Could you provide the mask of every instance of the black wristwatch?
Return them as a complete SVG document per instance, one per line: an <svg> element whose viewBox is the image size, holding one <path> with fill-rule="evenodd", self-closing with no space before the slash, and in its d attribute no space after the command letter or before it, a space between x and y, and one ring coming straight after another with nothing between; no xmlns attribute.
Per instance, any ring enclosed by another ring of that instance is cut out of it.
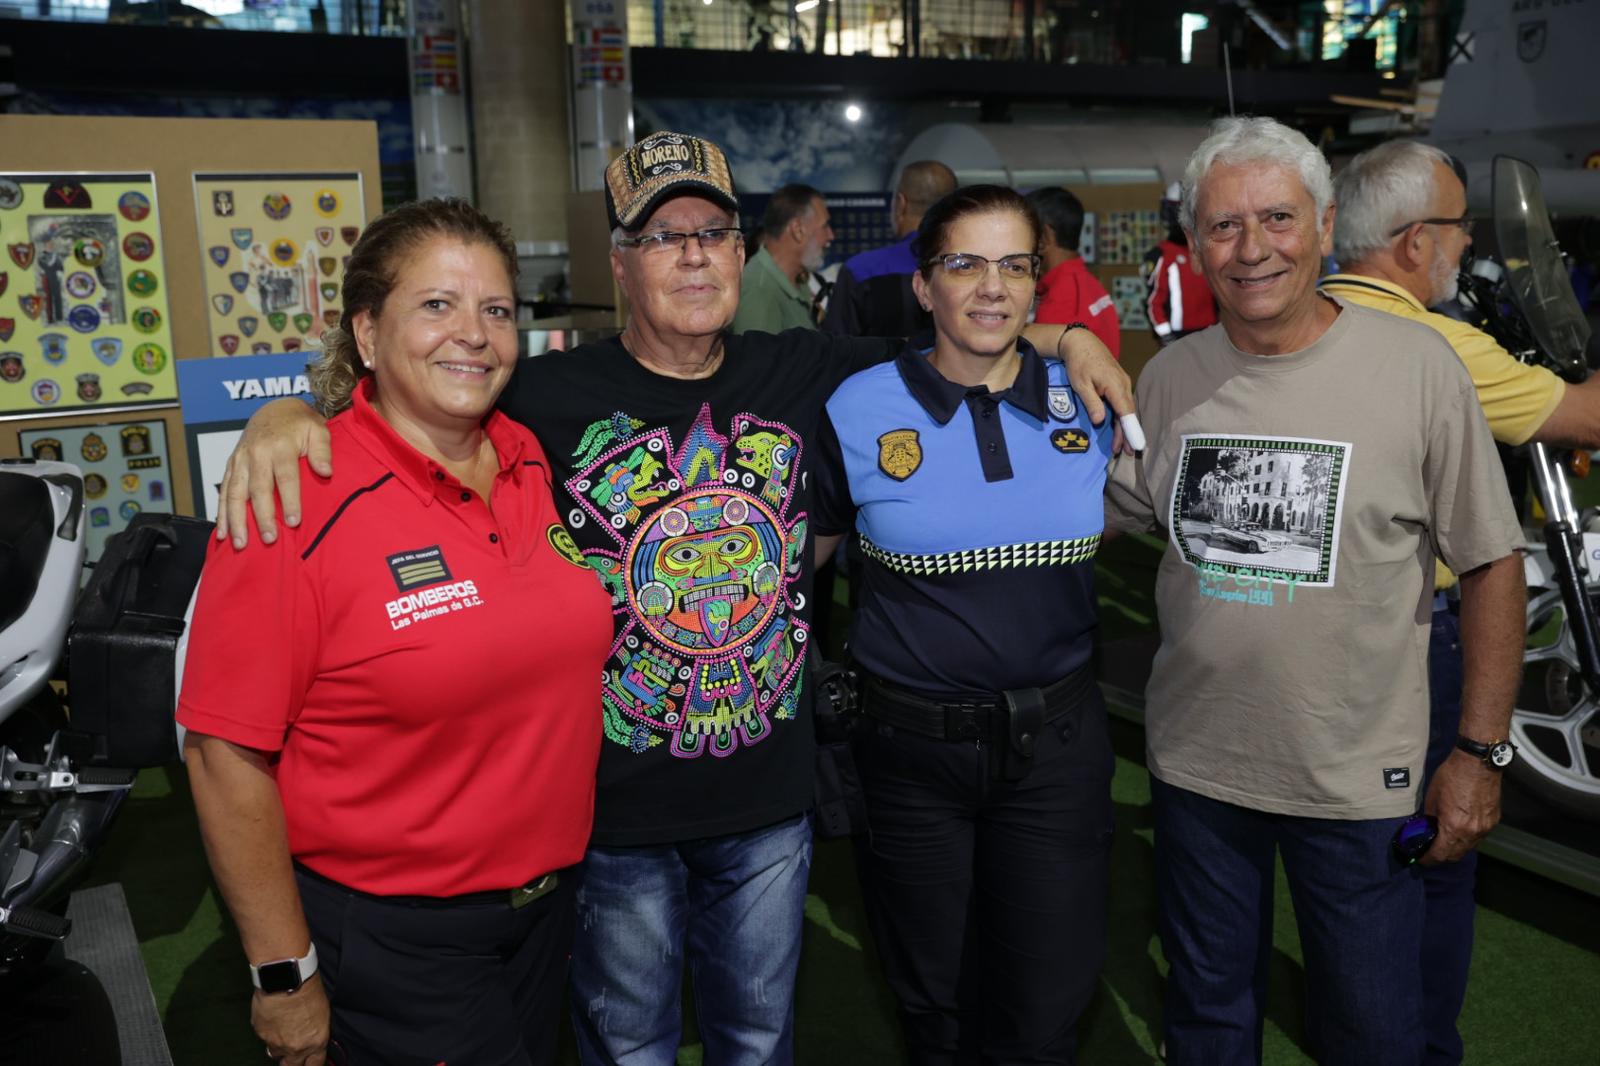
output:
<svg viewBox="0 0 1600 1066"><path fill-rule="evenodd" d="M309 949L306 956L272 961L258 965L250 965L252 980L257 989L269 994L297 992L317 971L318 963L314 943Z"/></svg>
<svg viewBox="0 0 1600 1066"><path fill-rule="evenodd" d="M1464 736L1458 736L1456 743L1457 748L1480 759L1489 769L1503 771L1513 763L1517 749L1509 740L1496 740L1488 742L1480 742Z"/></svg>

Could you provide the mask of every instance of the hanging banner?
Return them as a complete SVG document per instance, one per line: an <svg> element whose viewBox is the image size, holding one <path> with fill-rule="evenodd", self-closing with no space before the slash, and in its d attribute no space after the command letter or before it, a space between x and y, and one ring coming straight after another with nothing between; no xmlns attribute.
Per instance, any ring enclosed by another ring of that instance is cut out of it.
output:
<svg viewBox="0 0 1600 1066"><path fill-rule="evenodd" d="M274 399L293 396L310 401L310 383L305 369L309 358L304 352L221 359L185 359L178 364L178 377L182 402L181 409L189 456L194 513L214 521L217 515L220 484L227 460L249 417L259 408Z"/></svg>
<svg viewBox="0 0 1600 1066"><path fill-rule="evenodd" d="M169 312L154 175L150 173L0 173L0 416L59 414L85 410L171 403L176 397Z"/></svg>

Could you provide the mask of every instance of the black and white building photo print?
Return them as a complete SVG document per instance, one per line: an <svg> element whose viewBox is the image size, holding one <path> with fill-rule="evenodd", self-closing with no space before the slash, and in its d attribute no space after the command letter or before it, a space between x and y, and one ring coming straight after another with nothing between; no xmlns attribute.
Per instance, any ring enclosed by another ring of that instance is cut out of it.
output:
<svg viewBox="0 0 1600 1066"><path fill-rule="evenodd" d="M1348 443L1288 438L1209 435L1187 435L1183 438L1182 461L1174 487L1170 528L1176 546L1190 564L1207 571L1242 572L1271 579L1276 575L1297 585L1333 585L1343 479L1352 446Z"/></svg>

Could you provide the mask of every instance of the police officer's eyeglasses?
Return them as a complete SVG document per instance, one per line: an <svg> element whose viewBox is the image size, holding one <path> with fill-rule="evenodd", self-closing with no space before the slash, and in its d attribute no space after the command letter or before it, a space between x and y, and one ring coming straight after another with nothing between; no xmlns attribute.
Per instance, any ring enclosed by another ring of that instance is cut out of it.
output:
<svg viewBox="0 0 1600 1066"><path fill-rule="evenodd" d="M1432 218L1416 220L1406 223L1396 228L1389 233L1390 238L1401 234L1414 225L1428 225L1455 226L1460 228L1464 234L1470 236L1473 230L1476 220L1467 214L1457 218Z"/></svg>
<svg viewBox="0 0 1600 1066"><path fill-rule="evenodd" d="M974 280L985 274L989 265L994 263L1002 280L1010 282L1021 282L1035 279L1038 275L1042 257L1035 254L1013 254L994 261L972 253L957 252L929 258L924 265L941 264L947 277L962 280Z"/></svg>
<svg viewBox="0 0 1600 1066"><path fill-rule="evenodd" d="M710 228L689 233L670 231L657 232L633 238L618 239L615 243L620 247L639 248L646 252L671 250L682 253L689 238L694 238L703 250L716 250L736 243L743 236L738 228Z"/></svg>

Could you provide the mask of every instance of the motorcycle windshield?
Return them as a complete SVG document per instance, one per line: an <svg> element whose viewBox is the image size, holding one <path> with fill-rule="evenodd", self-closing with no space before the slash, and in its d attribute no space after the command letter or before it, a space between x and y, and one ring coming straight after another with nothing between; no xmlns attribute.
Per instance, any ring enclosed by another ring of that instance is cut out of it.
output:
<svg viewBox="0 0 1600 1066"><path fill-rule="evenodd" d="M1505 156L1496 156L1493 171L1493 206L1496 235L1512 298L1526 320L1543 353L1563 375L1580 379L1588 373L1584 352L1591 331L1578 303L1548 215L1537 169L1525 161Z"/></svg>

